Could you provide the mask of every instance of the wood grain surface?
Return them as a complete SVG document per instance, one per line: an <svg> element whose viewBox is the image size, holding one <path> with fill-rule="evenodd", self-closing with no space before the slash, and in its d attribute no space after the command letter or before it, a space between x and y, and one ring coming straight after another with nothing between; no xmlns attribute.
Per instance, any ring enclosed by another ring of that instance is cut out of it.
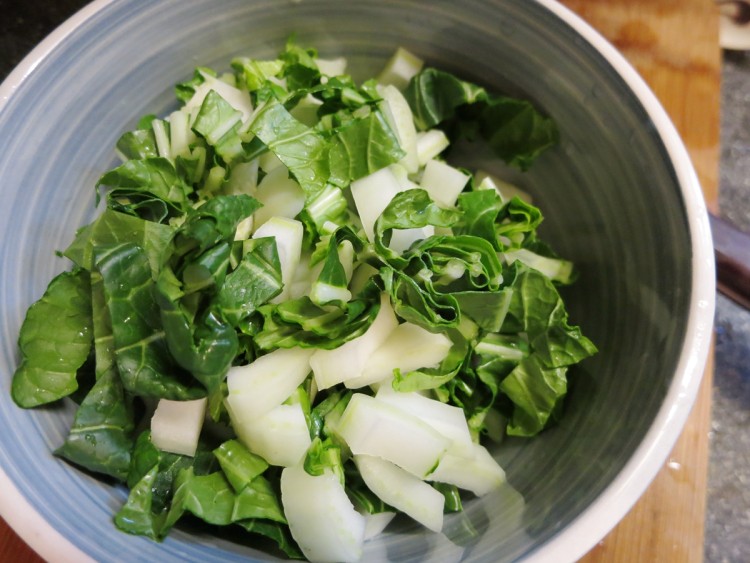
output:
<svg viewBox="0 0 750 563"><path fill-rule="evenodd" d="M710 208L716 207L718 187L720 73L720 52L718 44L718 15L711 0L562 0L621 50L653 89L677 127L691 155ZM696 404L681 437L662 470L645 494L620 524L580 562L584 563L649 561L702 561L712 378L712 362L709 361ZM0 561L23 561L29 563L43 561L0 519Z"/></svg>
<svg viewBox="0 0 750 563"><path fill-rule="evenodd" d="M563 0L563 4L574 10L615 45L636 68L658 97L683 138L694 164L710 209L716 210L718 197L719 130L721 56L718 41L718 13L712 0ZM662 470L642 498L614 530L579 563L612 563L665 561L698 562L703 560L712 378L712 360L710 360L695 405L681 437Z"/></svg>

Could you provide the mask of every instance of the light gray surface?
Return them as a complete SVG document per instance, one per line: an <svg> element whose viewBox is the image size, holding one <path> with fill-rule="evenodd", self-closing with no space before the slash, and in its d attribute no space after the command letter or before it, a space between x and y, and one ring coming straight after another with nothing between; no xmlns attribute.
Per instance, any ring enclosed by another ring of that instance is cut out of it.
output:
<svg viewBox="0 0 750 563"><path fill-rule="evenodd" d="M716 348L709 476L705 553L707 562L750 562L750 312L721 296L716 305ZM723 74L722 113L721 135L722 139L721 169L719 198L722 215L739 227L750 231L750 52L726 53Z"/></svg>

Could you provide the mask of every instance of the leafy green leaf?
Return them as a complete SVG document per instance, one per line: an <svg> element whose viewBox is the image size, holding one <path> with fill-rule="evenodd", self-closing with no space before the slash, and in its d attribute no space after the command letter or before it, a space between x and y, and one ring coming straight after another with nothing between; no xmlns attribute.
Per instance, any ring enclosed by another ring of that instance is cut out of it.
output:
<svg viewBox="0 0 750 563"><path fill-rule="evenodd" d="M21 361L13 376L11 391L14 401L21 407L28 408L55 401L70 394L78 388L76 376L78 369L84 364L90 353L92 342L92 312L90 278L89 273L83 270L58 274L50 283L41 299L30 307L21 328L19 339Z"/></svg>
<svg viewBox="0 0 750 563"><path fill-rule="evenodd" d="M115 515L114 520L116 527L126 533L146 536L154 540L162 540L162 532L167 512L153 512L153 498L152 490L159 471L158 465L154 465L139 481L132 485L126 502Z"/></svg>
<svg viewBox="0 0 750 563"><path fill-rule="evenodd" d="M279 60L271 60L267 61L251 59L247 57L236 57L231 62L231 66L238 80L238 85L242 86L249 91L252 92L262 87L266 81L280 74L284 65L283 61Z"/></svg>
<svg viewBox="0 0 750 563"><path fill-rule="evenodd" d="M245 194L221 195L213 197L196 209L192 209L188 214L186 219L178 231L175 242L176 248L174 253L178 256L182 256L196 249L200 253L221 242L231 241L234 237L238 224L257 210L261 205L259 201Z"/></svg>
<svg viewBox="0 0 750 563"><path fill-rule="evenodd" d="M286 524L286 519L278 495L267 478L259 475L237 493L231 517L233 522L244 521L251 519L264 519Z"/></svg>
<svg viewBox="0 0 750 563"><path fill-rule="evenodd" d="M116 362L126 390L142 396L183 400L198 398L206 393L200 388L195 386L176 364L169 353L154 294L155 286L145 251L132 242L114 246L98 247L96 254L96 265L102 275L107 303L112 321L113 334Z"/></svg>
<svg viewBox="0 0 750 563"><path fill-rule="evenodd" d="M313 198L325 188L329 177L328 143L321 134L296 120L280 102L273 100L257 108L250 123L249 128L287 167L305 192L307 198Z"/></svg>
<svg viewBox="0 0 750 563"><path fill-rule="evenodd" d="M555 122L539 113L529 101L491 94L481 87L459 79L450 73L426 67L411 80L405 92L405 96L412 110L415 122L420 129L425 130L441 124L445 125L457 121L461 126L453 128L458 131L478 131L497 155L508 163L525 171L542 152L557 143L559 135Z"/></svg>
<svg viewBox="0 0 750 563"><path fill-rule="evenodd" d="M97 187L105 186L110 188L108 198L110 205L116 205L137 215L140 206L157 204L157 208L147 207L147 209L156 209L163 207L167 215L163 217L154 217L152 212L147 218L159 221L169 216L183 213L188 205L188 194L191 190L179 174L170 160L162 157L152 157L139 160L128 160L118 167L104 174L97 183Z"/></svg>
<svg viewBox="0 0 750 563"><path fill-rule="evenodd" d="M522 361L500 384L500 390L508 396L514 403L512 418L507 428L508 435L523 436L533 436L539 433L546 425L555 408L563 399L567 391L566 368L544 368L536 358L532 356Z"/></svg>
<svg viewBox="0 0 750 563"><path fill-rule="evenodd" d="M132 399L126 396L118 375L115 371L109 370L102 375L77 409L71 429L65 443L54 453L76 464L98 473L103 473L124 481L128 475L132 448L134 443L133 436L134 425Z"/></svg>
<svg viewBox="0 0 750 563"><path fill-rule="evenodd" d="M279 55L279 59L284 63L281 73L286 80L288 89L292 91L310 88L319 82L320 78L320 73L315 60L317 53L314 49L306 49L296 45L292 39L288 40L284 51Z"/></svg>
<svg viewBox="0 0 750 563"><path fill-rule="evenodd" d="M217 308L222 311L223 316L235 327L244 319L280 293L283 287L279 260L275 242L272 237L247 240L247 251L234 271L228 274L218 293L215 303Z"/></svg>
<svg viewBox="0 0 750 563"><path fill-rule="evenodd" d="M234 439L225 442L215 449L214 453L224 473L236 492L239 492L265 471L269 467L267 462L261 457L249 451L242 443Z"/></svg>
<svg viewBox="0 0 750 563"><path fill-rule="evenodd" d="M99 217L91 224L79 230L72 244L64 251L64 255L80 267L91 271L94 266L94 248L100 246L108 246L123 243L137 243L146 253L154 279L160 268L175 231L172 227L149 221L109 209L105 209Z"/></svg>
<svg viewBox="0 0 750 563"><path fill-rule="evenodd" d="M134 160L159 157L156 145L155 137L152 129L137 129L123 134L117 142L116 147L120 154L128 160Z"/></svg>
<svg viewBox="0 0 750 563"><path fill-rule="evenodd" d="M235 500L234 491L222 472L216 472L201 476L195 475L193 467L180 470L175 481L175 490L171 505L165 521L165 528L171 528L183 514L187 511L207 522L216 525L227 525L231 523Z"/></svg>
<svg viewBox="0 0 750 563"><path fill-rule="evenodd" d="M486 100L487 94L483 88L468 82L459 79L450 73L432 68L425 68L411 80L405 92L405 96L412 110L416 125L422 130L430 129L454 117L457 109L462 106Z"/></svg>
<svg viewBox="0 0 750 563"><path fill-rule="evenodd" d="M250 519L236 522L247 532L273 540L279 549L290 558L295 559L304 559L303 555L290 533L287 525L276 522L259 519Z"/></svg>
<svg viewBox="0 0 750 563"><path fill-rule="evenodd" d="M406 155L400 146L397 137L391 129L380 111L373 110L366 117L353 119L336 130L332 138L328 156L330 173L329 182L343 188L349 185L353 181L368 175L398 161Z"/></svg>

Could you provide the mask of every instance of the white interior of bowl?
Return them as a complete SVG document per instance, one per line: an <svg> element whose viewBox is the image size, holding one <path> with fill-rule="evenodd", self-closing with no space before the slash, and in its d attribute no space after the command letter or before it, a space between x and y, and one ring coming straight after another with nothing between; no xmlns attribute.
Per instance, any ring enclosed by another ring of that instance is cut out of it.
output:
<svg viewBox="0 0 750 563"><path fill-rule="evenodd" d="M714 292L713 259L708 222L700 187L685 150L674 128L656 99L636 73L611 45L567 9L550 0L538 2L545 9L555 13L591 45L596 54L612 66L643 107L673 164L673 172L680 187L680 198L689 222L691 286L683 340L676 370L654 408L655 415L648 431L640 439L629 460L605 489L574 518L542 538L536 545L521 533L511 539L517 544L516 555L535 560L549 561L572 560L582 555L620 519L638 498L658 471L679 434L691 407L699 385L711 335ZM87 557L80 551L86 541L70 537L48 522L41 512L45 499L31 497L29 482L20 487L7 473L0 472L0 512L45 559L79 561ZM109 11L124 19L126 10L117 11L116 3L102 0L91 5L68 21L29 55L0 88L0 114L15 92L25 86L36 70L61 50L74 55L77 47L69 40L86 21ZM137 112L163 109L169 105L171 84L187 75L191 66L225 61L220 44L207 55L208 60L188 60L160 85L149 84L143 100L117 125L124 129L140 116ZM385 50L371 48L364 39L355 38L355 32L316 34L333 55L338 44L346 44L365 60L374 60ZM45 460L45 470L66 472L58 478L58 487L71 489L70 502L75 502L75 491L99 487L91 477L82 477L57 460ZM38 296L51 272L62 269L63 262L51 262L43 265L33 264L15 274L33 281L34 286L27 293ZM111 164L109 147L99 147L92 153L99 159L87 166L73 162L74 171L92 187L98 173ZM180 532L165 543L163 552L184 560L200 557L187 542L197 541ZM64 201L69 216L65 234L69 235L90 216L93 209L81 209L80 202ZM36 415L23 412L19 421L43 433L60 413L53 410ZM472 552L474 560L493 554L502 532L497 536L485 534L487 541ZM446 556L446 546L422 541L416 548L424 560L429 552ZM119 491L113 499L96 490L95 506L103 505L111 513L124 492ZM19 318L5 319L5 335L17 332ZM154 545L141 538L128 538L146 554ZM220 545L224 557L236 556L239 549L225 543ZM441 56L450 64L450 47L433 52L437 65ZM6 357L13 358L17 354L14 340L4 343ZM259 38L264 54L277 47L267 37ZM54 434L44 437L50 451L61 437ZM450 5L435 4L434 9L438 15L449 12ZM25 239L30 233L23 233L18 244L37 245ZM390 2L385 8L394 9L409 2ZM371 547L370 555L376 559L379 547ZM108 49L107 36L97 38ZM138 76L138 68L129 68L131 76ZM512 465L515 455L503 454ZM125 115L120 107L114 107L113 113ZM110 133L113 140L119 135L119 130ZM211 542L199 537L198 544ZM53 236L62 236L58 228ZM49 247L37 251L51 252ZM76 102L85 106L86 100Z"/></svg>

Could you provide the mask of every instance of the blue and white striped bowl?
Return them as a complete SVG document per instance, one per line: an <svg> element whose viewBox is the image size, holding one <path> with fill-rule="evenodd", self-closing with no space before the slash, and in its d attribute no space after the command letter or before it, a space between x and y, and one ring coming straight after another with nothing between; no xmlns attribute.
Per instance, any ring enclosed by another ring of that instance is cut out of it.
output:
<svg viewBox="0 0 750 563"><path fill-rule="evenodd" d="M572 319L597 343L601 353L581 366L573 380L567 412L562 424L532 441L509 440L495 453L524 502L516 497L469 502L466 509L474 514L484 511L490 520L481 542L470 550L453 549L418 531L403 537L389 534L367 546L366 559L499 561L523 559L543 561L572 560L586 552L626 513L661 467L682 428L698 389L711 334L714 294L713 257L706 212L697 178L676 132L654 96L624 59L586 24L552 0L383 0L376 2L345 0L98 0L74 16L33 51L0 87L0 192L2 339L0 414L0 512L46 559L76 561L200 561L263 560L266 556L250 547L177 530L162 544L116 532L111 519L127 493L74 469L50 453L63 441L73 413L68 404L27 411L16 408L7 392L18 358L16 339L26 308L41 295L48 280L67 265L55 255L94 214L94 185L100 174L114 164L114 143L142 114L168 111L173 103L172 85L188 77L196 65L224 68L233 55L273 56L294 31L300 43L318 46L322 56L346 55L361 78L373 74L399 44L439 66L498 90L530 96L558 121L562 143L517 180L535 196L546 216L543 235L581 268L580 281L566 293Z"/></svg>

